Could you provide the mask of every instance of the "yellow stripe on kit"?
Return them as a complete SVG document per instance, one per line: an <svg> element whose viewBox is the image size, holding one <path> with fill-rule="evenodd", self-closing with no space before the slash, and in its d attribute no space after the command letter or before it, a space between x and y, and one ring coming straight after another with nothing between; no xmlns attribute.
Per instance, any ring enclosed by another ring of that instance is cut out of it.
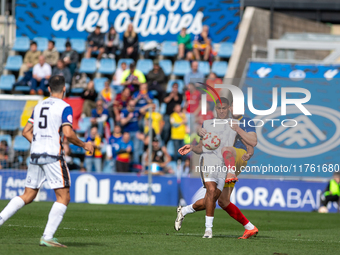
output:
<svg viewBox="0 0 340 255"><path fill-rule="evenodd" d="M24 128L29 118L30 118L35 106L39 103L38 102L37 100L28 100L25 105L21 116L21 128Z"/></svg>

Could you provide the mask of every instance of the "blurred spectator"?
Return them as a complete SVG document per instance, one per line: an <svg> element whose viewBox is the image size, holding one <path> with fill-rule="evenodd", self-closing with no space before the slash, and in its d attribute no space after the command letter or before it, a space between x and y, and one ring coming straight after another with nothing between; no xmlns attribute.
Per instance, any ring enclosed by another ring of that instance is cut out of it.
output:
<svg viewBox="0 0 340 255"><path fill-rule="evenodd" d="M128 103L131 99L131 92L129 88L125 87L122 92L116 96L113 109L114 113L114 117L117 124L120 120L120 115L121 111L127 107Z"/></svg>
<svg viewBox="0 0 340 255"><path fill-rule="evenodd" d="M163 118L161 114L160 113L155 111L156 109L156 105L154 104L152 104L151 123L152 128L155 133L155 135L159 136L161 134L164 124ZM149 111L147 111L144 118L144 134L147 135L148 135L149 129Z"/></svg>
<svg viewBox="0 0 340 255"><path fill-rule="evenodd" d="M208 62L211 51L212 47L211 46L211 37L209 33L209 26L205 25L204 25L201 33L195 36L194 41L194 53L196 61L201 59L201 52L203 52L204 56L204 60Z"/></svg>
<svg viewBox="0 0 340 255"><path fill-rule="evenodd" d="M14 150L8 146L8 144L6 140L2 140L0 143L0 169L10 168L11 167L11 163L13 163L14 157Z"/></svg>
<svg viewBox="0 0 340 255"><path fill-rule="evenodd" d="M77 52L76 51L72 49L72 46L70 42L66 42L65 45L65 51L62 53L61 58L64 62L66 66L70 69L71 75L72 77L74 73L76 68L77 68L77 64L79 60L79 56Z"/></svg>
<svg viewBox="0 0 340 255"><path fill-rule="evenodd" d="M59 58L59 53L56 49L55 46L55 42L50 40L48 43L48 47L43 53L44 58L45 56L46 63L47 63L52 67L54 67L56 65Z"/></svg>
<svg viewBox="0 0 340 255"><path fill-rule="evenodd" d="M187 157L184 162L183 168L182 171L182 175L180 176L185 177L189 177L190 175L190 158Z"/></svg>
<svg viewBox="0 0 340 255"><path fill-rule="evenodd" d="M204 75L200 72L198 70L198 63L197 61L193 61L191 64L191 71L184 76L184 81L186 86L187 85L191 82L196 82L201 81L203 82Z"/></svg>
<svg viewBox="0 0 340 255"><path fill-rule="evenodd" d="M144 83L140 85L139 90L134 93L132 98L135 102L135 106L137 110L138 109L148 104L152 103L153 95L152 93L148 91L148 85L145 83Z"/></svg>
<svg viewBox="0 0 340 255"><path fill-rule="evenodd" d="M208 103L206 106L207 107L207 111L205 115L199 114L197 117L197 123L200 125L198 126L202 126L202 125L205 120L209 120L214 119L214 113L212 109L211 111L211 104ZM214 105L214 102L213 103Z"/></svg>
<svg viewBox="0 0 340 255"><path fill-rule="evenodd" d="M190 118L188 121L190 124L190 129L193 130L195 129L196 118L197 118L201 109L200 105L201 99L201 95L200 91L197 90L195 85L191 83L188 84L188 89L185 93L185 106L186 112L190 114Z"/></svg>
<svg viewBox="0 0 340 255"><path fill-rule="evenodd" d="M105 36L105 53L103 54L103 58L107 58L108 57L114 60L116 52L119 46L120 39L119 38L119 33L118 35L114 27L111 27L109 31Z"/></svg>
<svg viewBox="0 0 340 255"><path fill-rule="evenodd" d="M19 76L24 76L24 73L28 71L34 67L38 62L39 64L39 56L41 55L41 51L37 51L37 46L36 42L32 41L30 45L30 50L25 53L25 57L24 57L22 66L21 67L19 72Z"/></svg>
<svg viewBox="0 0 340 255"><path fill-rule="evenodd" d="M186 124L187 122L185 113L181 111L181 106L180 104L176 104L174 108L174 112L170 115L171 131L171 139L173 140L174 146L174 161L178 162L177 161L179 157L183 160L183 158L178 152L179 148L183 147L184 145L184 140L186 133Z"/></svg>
<svg viewBox="0 0 340 255"><path fill-rule="evenodd" d="M215 84L223 84L223 83L222 79L218 78L215 73L211 72L208 77L206 81L206 84L210 86L215 89L215 90L220 96L220 93L222 89L220 88L215 88ZM213 100L210 95L207 94L207 101L210 106L210 109L213 110L214 110L215 104ZM214 92L209 88L206 89L211 93L214 94Z"/></svg>
<svg viewBox="0 0 340 255"><path fill-rule="evenodd" d="M98 95L94 88L94 82L92 81L90 81L87 86L87 87L83 92L81 96L82 99L84 99L82 114L82 118L85 117L90 117L92 114L92 108L93 110L96 106L96 100Z"/></svg>
<svg viewBox="0 0 340 255"><path fill-rule="evenodd" d="M135 103L133 100L129 100L127 108L122 110L120 116L120 123L124 132L129 132L132 138L134 154L133 155L133 162L135 163L139 162L139 155L141 151L142 146L141 142L138 138L139 129L138 120L141 115L145 115L148 105L147 105L143 107L138 110L135 107Z"/></svg>
<svg viewBox="0 0 340 255"><path fill-rule="evenodd" d="M166 110L163 120L164 118L164 128L162 134L162 138L166 145L170 137L170 131L171 127L170 120L170 115L174 112L174 108L176 104L182 104L183 98L182 93L181 95L178 91L178 83L173 83L171 92L167 93L164 99L164 103L166 103Z"/></svg>
<svg viewBox="0 0 340 255"><path fill-rule="evenodd" d="M328 184L324 192L321 196L321 200L320 203L321 207L319 208L319 212L327 212L328 210L327 208L328 202L337 202L339 201L340 193L340 173L337 172L333 174L333 177Z"/></svg>
<svg viewBox="0 0 340 255"><path fill-rule="evenodd" d="M30 94L32 95L36 94L37 91L39 95L43 95L43 93L48 90L47 89L48 83L52 73L51 66L45 62L45 59L43 55L39 55L39 63L35 65L34 65L33 69L32 78L30 82L31 89Z"/></svg>
<svg viewBox="0 0 340 255"><path fill-rule="evenodd" d="M117 154L116 153L119 149L119 142L121 141L122 137L121 127L119 125L115 125L114 128L112 136L109 139L109 141L107 147L107 158L112 161L112 166L114 172L116 169L116 158Z"/></svg>
<svg viewBox="0 0 340 255"><path fill-rule="evenodd" d="M118 149L116 152L117 155L116 160L116 172L129 172L129 165L131 161L131 153L133 152L133 148L134 146L131 140L130 141L130 136L129 132L124 132L122 137L118 142Z"/></svg>
<svg viewBox="0 0 340 255"><path fill-rule="evenodd" d="M178 46L178 54L177 58L180 60L184 59L187 54L188 53L192 51L192 49L191 36L185 32L188 30L184 27L183 27L177 38ZM189 60L188 58L187 60Z"/></svg>
<svg viewBox="0 0 340 255"><path fill-rule="evenodd" d="M98 132L101 137L109 126L109 114L108 110L104 108L103 101L104 100L98 99L96 102L96 108L92 110L91 117L91 121L92 125L97 125L98 127Z"/></svg>
<svg viewBox="0 0 340 255"><path fill-rule="evenodd" d="M64 63L62 59L59 59L57 63L57 66L53 68L52 75L53 76L57 75L62 76L65 78L65 82L69 84L71 84L71 74L69 69L65 67Z"/></svg>
<svg viewBox="0 0 340 255"><path fill-rule="evenodd" d="M100 92L99 97L103 102L103 107L108 110L110 117L113 117L113 109L114 101L116 97L116 92L111 88L110 83L107 79L104 84L104 89Z"/></svg>
<svg viewBox="0 0 340 255"><path fill-rule="evenodd" d="M124 71L122 75L121 81L121 85L124 85L129 87L132 92L137 91L139 86L144 83L146 83L146 80L144 75L141 71L136 69L136 67L134 63L131 63L130 65L130 69Z"/></svg>
<svg viewBox="0 0 340 255"><path fill-rule="evenodd" d="M148 167L148 171L151 168L152 173L158 175L162 175L166 173L172 173L168 167L167 168L167 164L171 161L171 156L169 155L165 146L161 146L158 138L156 137L155 137L152 142L152 149L151 162L151 166L152 167ZM148 166L149 154L147 154L145 159L146 165L147 166Z"/></svg>
<svg viewBox="0 0 340 255"><path fill-rule="evenodd" d="M122 62L120 67L117 68L112 80L112 85L116 86L120 86L121 84L123 72L126 70L127 66L125 62Z"/></svg>
<svg viewBox="0 0 340 255"><path fill-rule="evenodd" d="M68 142L64 140L63 145L63 147L65 155L65 160L70 171L71 170L80 170L81 168L81 166L80 166L75 163L74 164L73 157L71 155L71 151L69 146L69 142Z"/></svg>
<svg viewBox="0 0 340 255"><path fill-rule="evenodd" d="M100 60L102 55L103 54L105 50L104 45L105 39L104 41L105 34L101 33L101 28L100 26L96 26L95 30L91 33L89 35L87 39L88 42L88 46L86 54L86 58L90 58L93 52L98 52L98 54L97 59Z"/></svg>
<svg viewBox="0 0 340 255"><path fill-rule="evenodd" d="M157 91L157 95L156 97L159 101L160 104L163 100L165 90L164 87L165 87L167 78L159 64L159 63L156 59L153 63L153 69L147 74L148 86L148 90L151 91Z"/></svg>
<svg viewBox="0 0 340 255"><path fill-rule="evenodd" d="M139 43L138 36L134 30L133 25L134 24L130 23L127 28L128 29L124 32L123 41L123 48L122 57L125 58L131 58L135 60L133 61L136 61L138 57L138 51Z"/></svg>
<svg viewBox="0 0 340 255"><path fill-rule="evenodd" d="M90 131L90 135L87 137L86 142L92 142L92 143L94 147L94 152L92 156L89 152L85 152L85 159L84 161L87 172L92 172L93 167L94 167L96 172L101 172L102 170L102 155L101 151L102 143L100 135L98 133L98 129L96 126L92 126Z"/></svg>

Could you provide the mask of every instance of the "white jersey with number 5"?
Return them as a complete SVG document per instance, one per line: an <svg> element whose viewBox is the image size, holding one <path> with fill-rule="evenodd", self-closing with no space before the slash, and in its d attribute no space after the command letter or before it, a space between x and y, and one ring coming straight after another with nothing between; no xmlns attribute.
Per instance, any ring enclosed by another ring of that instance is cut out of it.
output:
<svg viewBox="0 0 340 255"><path fill-rule="evenodd" d="M50 97L37 104L35 107L29 122L33 124L33 137L31 145L31 164L36 164L40 165L53 163L59 160L63 159L63 149L62 144L63 140L62 125L68 125L72 126L73 115L71 106L61 99Z"/></svg>

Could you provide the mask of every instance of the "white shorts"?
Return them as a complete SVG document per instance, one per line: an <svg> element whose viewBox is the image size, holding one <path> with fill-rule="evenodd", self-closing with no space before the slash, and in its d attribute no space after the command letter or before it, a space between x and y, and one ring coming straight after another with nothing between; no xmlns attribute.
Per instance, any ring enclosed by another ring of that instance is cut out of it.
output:
<svg viewBox="0 0 340 255"><path fill-rule="evenodd" d="M218 158L210 154L211 155L206 155L202 154L199 161L200 161L200 173L201 179L204 185L205 182L215 182L217 185L217 189L221 190L222 191L224 186L227 173L226 169L221 167L221 163L222 164Z"/></svg>
<svg viewBox="0 0 340 255"><path fill-rule="evenodd" d="M27 174L25 186L29 188L36 189L40 189L44 181L47 179L49 185L52 189L56 189L61 188L70 187L71 183L69 172L69 170L64 160L60 160L53 163L41 165L29 164Z"/></svg>

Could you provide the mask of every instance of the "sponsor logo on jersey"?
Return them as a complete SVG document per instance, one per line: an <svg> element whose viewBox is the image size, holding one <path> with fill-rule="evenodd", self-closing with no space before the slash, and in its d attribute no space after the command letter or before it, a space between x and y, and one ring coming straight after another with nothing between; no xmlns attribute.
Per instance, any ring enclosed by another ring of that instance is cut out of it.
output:
<svg viewBox="0 0 340 255"><path fill-rule="evenodd" d="M73 122L73 118L71 114L67 116L67 120L72 124Z"/></svg>

